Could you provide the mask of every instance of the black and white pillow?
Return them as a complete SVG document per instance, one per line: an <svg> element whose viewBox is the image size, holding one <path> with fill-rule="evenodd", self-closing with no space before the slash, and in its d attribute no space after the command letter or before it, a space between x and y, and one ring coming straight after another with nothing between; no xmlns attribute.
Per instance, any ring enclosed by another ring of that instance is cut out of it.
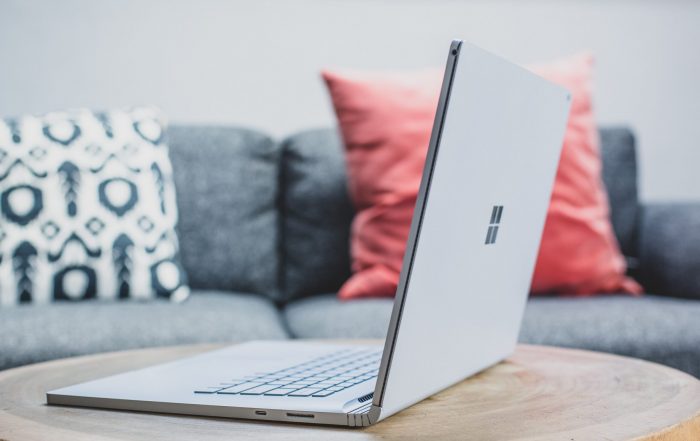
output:
<svg viewBox="0 0 700 441"><path fill-rule="evenodd" d="M0 120L0 305L5 306L20 303L43 303L66 300L167 298L178 301L184 300L190 292L179 259L176 233L177 211L171 165L164 137L165 123L159 111L151 107L98 113L79 110Z"/></svg>

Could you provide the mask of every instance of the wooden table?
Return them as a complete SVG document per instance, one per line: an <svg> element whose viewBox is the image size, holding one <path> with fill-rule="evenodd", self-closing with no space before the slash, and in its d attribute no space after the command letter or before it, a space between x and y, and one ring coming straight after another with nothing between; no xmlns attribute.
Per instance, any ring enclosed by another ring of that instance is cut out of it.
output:
<svg viewBox="0 0 700 441"><path fill-rule="evenodd" d="M45 391L63 386L179 358L220 347L216 345L199 345L120 352L73 358L38 364L0 372L0 441L39 440L221 440L260 439L341 440L403 439L536 440L700 440L700 381L676 370L643 361L598 353L537 346L520 346L510 359L371 427L358 429L275 423L51 406L45 405Z"/></svg>

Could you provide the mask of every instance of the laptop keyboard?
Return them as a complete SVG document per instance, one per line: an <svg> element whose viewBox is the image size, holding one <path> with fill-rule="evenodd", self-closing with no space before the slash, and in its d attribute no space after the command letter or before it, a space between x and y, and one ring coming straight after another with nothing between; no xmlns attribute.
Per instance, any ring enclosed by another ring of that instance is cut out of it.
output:
<svg viewBox="0 0 700 441"><path fill-rule="evenodd" d="M304 397L326 397L353 386L369 381L374 381L377 377L382 351L349 349L343 350L319 357L298 365L272 372L263 373L223 382L216 386L206 387L193 391L198 394L229 394Z"/></svg>

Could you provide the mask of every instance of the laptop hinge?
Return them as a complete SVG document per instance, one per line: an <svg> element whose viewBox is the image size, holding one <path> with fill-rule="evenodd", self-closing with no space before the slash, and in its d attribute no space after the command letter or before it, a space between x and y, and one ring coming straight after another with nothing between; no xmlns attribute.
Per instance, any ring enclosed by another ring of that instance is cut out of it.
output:
<svg viewBox="0 0 700 441"><path fill-rule="evenodd" d="M347 414L348 420L348 425L352 427L366 427L375 423L379 420L381 412L381 408L370 403L352 411Z"/></svg>
<svg viewBox="0 0 700 441"><path fill-rule="evenodd" d="M367 415L369 425L374 424L379 421L381 414L381 407L377 406L373 404L368 414Z"/></svg>
<svg viewBox="0 0 700 441"><path fill-rule="evenodd" d="M371 409L372 404L373 403L369 402L347 413L348 421L348 425L352 427L360 426L361 427L370 425L369 413Z"/></svg>

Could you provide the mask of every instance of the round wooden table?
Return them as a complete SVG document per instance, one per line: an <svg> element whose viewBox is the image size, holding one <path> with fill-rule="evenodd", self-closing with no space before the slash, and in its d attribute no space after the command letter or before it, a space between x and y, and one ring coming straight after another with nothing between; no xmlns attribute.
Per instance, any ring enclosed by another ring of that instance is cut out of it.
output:
<svg viewBox="0 0 700 441"><path fill-rule="evenodd" d="M593 352L523 345L508 360L379 423L364 429L289 424L51 406L46 405L45 391L214 349L219 345L199 345L118 352L53 361L0 372L0 441L39 440L165 440L298 439L302 440L371 439L550 440L700 440L700 381L679 371L644 361Z"/></svg>

